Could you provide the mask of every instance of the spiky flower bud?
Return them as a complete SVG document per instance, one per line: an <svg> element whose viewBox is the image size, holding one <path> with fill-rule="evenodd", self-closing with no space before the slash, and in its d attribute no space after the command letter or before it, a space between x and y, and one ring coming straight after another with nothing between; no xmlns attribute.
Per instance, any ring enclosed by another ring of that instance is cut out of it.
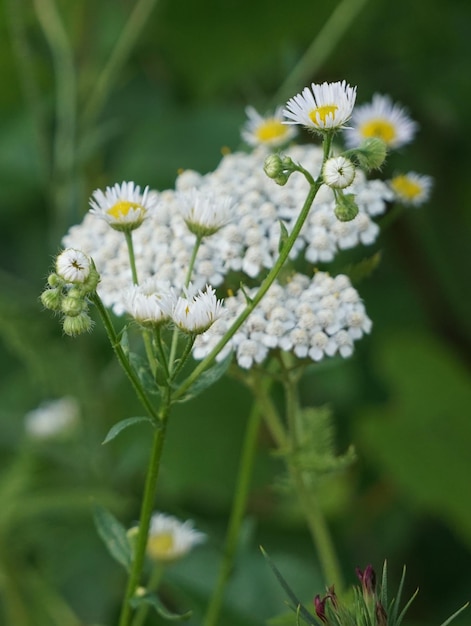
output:
<svg viewBox="0 0 471 626"><path fill-rule="evenodd" d="M62 297L62 293L61 289L57 288L44 289L46 290L40 295L40 300L43 306L48 309L53 311L57 311L61 310Z"/></svg>
<svg viewBox="0 0 471 626"><path fill-rule="evenodd" d="M89 315L83 310L79 315L73 316L65 315L63 319L63 329L64 333L68 335L73 337L86 332L90 332L93 326L93 322Z"/></svg>
<svg viewBox="0 0 471 626"><path fill-rule="evenodd" d="M335 207L334 212L337 218L341 221L350 221L354 219L358 213L359 209L355 201L355 196L352 194L344 194L340 192L336 194L336 200L337 202Z"/></svg>
<svg viewBox="0 0 471 626"><path fill-rule="evenodd" d="M377 137L371 137L364 140L359 147L349 151L346 153L357 161L360 167L367 171L378 169L383 165L387 155L387 144L381 139Z"/></svg>

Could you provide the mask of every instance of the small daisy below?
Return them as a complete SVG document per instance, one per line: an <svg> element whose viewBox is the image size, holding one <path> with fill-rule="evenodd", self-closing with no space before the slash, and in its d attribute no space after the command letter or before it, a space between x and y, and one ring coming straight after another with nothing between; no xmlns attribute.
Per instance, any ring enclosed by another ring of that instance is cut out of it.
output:
<svg viewBox="0 0 471 626"><path fill-rule="evenodd" d="M242 137L247 144L254 147L262 145L275 148L282 146L296 135L296 129L286 125L283 120L283 108L278 106L273 115L261 116L252 106L247 106L246 111L248 119L242 130Z"/></svg>
<svg viewBox="0 0 471 626"><path fill-rule="evenodd" d="M375 94L371 102L356 107L353 112L351 122L351 128L345 129L345 142L350 147L356 147L368 138L377 138L383 140L389 149L396 149L412 141L417 129L417 124L409 116L404 108L396 104L386 95Z"/></svg>
<svg viewBox="0 0 471 626"><path fill-rule="evenodd" d="M180 559L187 554L197 545L204 542L207 539L205 534L195 529L191 520L187 520L183 522L172 516L162 513L155 513L151 519L150 527L147 545L147 554L153 561L170 562Z"/></svg>
<svg viewBox="0 0 471 626"><path fill-rule="evenodd" d="M389 183L397 201L405 205L412 206L420 206L429 199L433 183L432 177L418 174L413 171L408 173L395 176Z"/></svg>
<svg viewBox="0 0 471 626"><path fill-rule="evenodd" d="M141 194L140 187L132 182L124 182L121 184L116 184L112 187L107 187L104 193L100 188L94 191L90 200L91 213L105 220L113 229L121 231L128 231L133 230L139 227L147 216L147 212L153 208L156 202L156 193L150 193L147 186Z"/></svg>

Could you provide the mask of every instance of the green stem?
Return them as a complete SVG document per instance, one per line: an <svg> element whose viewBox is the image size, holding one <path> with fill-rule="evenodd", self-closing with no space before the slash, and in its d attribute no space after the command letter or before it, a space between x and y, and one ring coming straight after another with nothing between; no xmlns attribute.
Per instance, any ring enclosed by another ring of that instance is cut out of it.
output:
<svg viewBox="0 0 471 626"><path fill-rule="evenodd" d="M153 513L155 496L160 464L170 409L170 391L161 410L159 418L161 428L155 431L142 502L139 524L139 529L134 552L134 556L119 619L118 626L129 626L132 614L132 609L130 602L133 597L140 582L144 563L151 517Z"/></svg>
<svg viewBox="0 0 471 626"><path fill-rule="evenodd" d="M136 0L133 10L105 66L95 82L89 98L84 108L83 119L85 124L89 124L99 113L107 97L120 70L147 23L157 0Z"/></svg>
<svg viewBox="0 0 471 626"><path fill-rule="evenodd" d="M132 234L132 230L124 230L125 239L127 246L133 284L138 285L139 283ZM155 375L157 365L153 349L152 348L152 339L149 331L142 329L142 336L147 358L153 375Z"/></svg>
<svg viewBox="0 0 471 626"><path fill-rule="evenodd" d="M265 278L256 294L225 334L209 354L205 357L176 391L174 395L174 399L181 397L201 374L211 365L219 353L235 334L262 299L276 279L286 261L308 215L316 194L322 183L319 179L314 181L309 173L300 168L302 172L310 182L310 189L304 204L293 228L290 234L286 240L274 265Z"/></svg>
<svg viewBox="0 0 471 626"><path fill-rule="evenodd" d="M194 244L191 257L189 263L185 280L185 287L188 287L190 283L197 255L203 239L201 236L196 236L195 244Z"/></svg>
<svg viewBox="0 0 471 626"><path fill-rule="evenodd" d="M123 231L125 239L127 246L130 265L132 276L132 280L134 285L138 285L139 283L136 264L132 234L132 230L127 229Z"/></svg>
<svg viewBox="0 0 471 626"><path fill-rule="evenodd" d="M305 53L276 93L274 100L277 104L290 97L303 86L307 83L310 78L316 74L335 49L344 34L368 0L343 0L336 7Z"/></svg>
<svg viewBox="0 0 471 626"><path fill-rule="evenodd" d="M147 592L152 592L157 590L163 575L165 567L162 563L156 563L152 571L151 576L148 583L146 587ZM150 608L150 604L142 604L138 609L132 621L132 626L143 626L144 623Z"/></svg>
<svg viewBox="0 0 471 626"><path fill-rule="evenodd" d="M303 470L295 463L289 462L288 468L296 489L298 497L304 510L307 523L318 554L325 582L328 586L334 585L338 593L342 592L343 582L339 563L333 542L323 513L312 491L307 485ZM289 427L290 453L296 456L299 451L299 425L300 410L298 392L298 377L293 375L289 370L285 369L284 385L287 422Z"/></svg>
<svg viewBox="0 0 471 626"><path fill-rule="evenodd" d="M75 168L76 134L76 72L74 62L73 50L56 5L53 0L34 0L34 5L38 19L51 51L55 73L56 89L55 129L52 162L52 176L51 185L56 217L69 213L67 220L71 219L76 208L75 203L77 199L73 189ZM60 222L56 227L61 227Z"/></svg>
<svg viewBox="0 0 471 626"><path fill-rule="evenodd" d="M204 621L204 626L213 626L217 625L227 583L232 571L234 559L246 506L257 448L257 441L262 412L260 407L256 401L252 407L247 424L238 474L225 542L223 557L215 587L210 601ZM268 388L272 381L265 380L264 387Z"/></svg>
<svg viewBox="0 0 471 626"><path fill-rule="evenodd" d="M183 368L189 357L197 335L192 334L189 337L182 354L180 357L177 367L173 371L171 377L171 381L175 380L178 375Z"/></svg>
<svg viewBox="0 0 471 626"><path fill-rule="evenodd" d="M114 352L118 360L129 379L134 389L139 400L149 414L153 419L155 423L159 423L159 416L147 395L135 371L132 367L121 345L108 312L97 293L94 293L90 298L95 305L101 318L109 339Z"/></svg>

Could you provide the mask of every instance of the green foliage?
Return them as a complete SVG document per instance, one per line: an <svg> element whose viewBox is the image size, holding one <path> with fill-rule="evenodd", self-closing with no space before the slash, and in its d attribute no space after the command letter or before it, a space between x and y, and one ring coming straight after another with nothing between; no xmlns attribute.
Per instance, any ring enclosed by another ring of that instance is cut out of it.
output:
<svg viewBox="0 0 471 626"><path fill-rule="evenodd" d="M132 553L131 544L125 528L115 517L111 512L99 505L95 505L93 512L94 520L98 533L108 550L111 556L127 570L129 569L132 559Z"/></svg>
<svg viewBox="0 0 471 626"><path fill-rule="evenodd" d="M145 422L150 424L153 427L158 427L154 423L149 417L143 416L136 416L138 417L133 417L122 420L112 426L102 443L102 444L106 444L113 440L120 433L127 428L136 424Z"/></svg>

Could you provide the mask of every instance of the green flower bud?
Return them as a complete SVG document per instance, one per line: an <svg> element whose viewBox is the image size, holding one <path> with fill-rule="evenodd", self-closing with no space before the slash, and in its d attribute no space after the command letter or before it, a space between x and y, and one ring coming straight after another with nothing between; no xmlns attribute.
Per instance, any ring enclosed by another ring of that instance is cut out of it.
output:
<svg viewBox="0 0 471 626"><path fill-rule="evenodd" d="M55 273L51 273L48 278L48 283L50 287L62 287L64 284L64 280L59 276Z"/></svg>
<svg viewBox="0 0 471 626"><path fill-rule="evenodd" d="M83 311L78 315L74 316L70 316L66 315L63 319L63 329L64 333L68 335L73 337L86 332L90 332L93 326L93 321L85 311Z"/></svg>
<svg viewBox="0 0 471 626"><path fill-rule="evenodd" d="M82 290L86 293L91 293L95 291L100 281L100 276L94 265L92 260L92 265L88 277L85 281L82 286Z"/></svg>
<svg viewBox="0 0 471 626"><path fill-rule="evenodd" d="M76 293L69 293L62 299L61 308L62 312L67 316L73 317L77 316L81 313L87 309L87 304L84 297L80 292Z"/></svg>
<svg viewBox="0 0 471 626"><path fill-rule="evenodd" d="M349 152L357 161L361 168L367 171L380 168L386 159L387 153L387 144L381 139L377 137L371 137L362 142L362 143L359 147Z"/></svg>
<svg viewBox="0 0 471 626"><path fill-rule="evenodd" d="M57 311L61 310L62 297L62 293L61 289L57 288L46 289L40 296L40 300L43 306L48 309L53 311Z"/></svg>
<svg viewBox="0 0 471 626"><path fill-rule="evenodd" d="M269 178L276 179L283 171L282 159L279 154L272 154L267 156L264 163L264 170L266 174Z"/></svg>
<svg viewBox="0 0 471 626"><path fill-rule="evenodd" d="M349 194L338 193L336 196L337 203L335 207L334 212L337 218L341 221L350 221L354 219L358 213L359 209L355 201L355 197L353 194Z"/></svg>

